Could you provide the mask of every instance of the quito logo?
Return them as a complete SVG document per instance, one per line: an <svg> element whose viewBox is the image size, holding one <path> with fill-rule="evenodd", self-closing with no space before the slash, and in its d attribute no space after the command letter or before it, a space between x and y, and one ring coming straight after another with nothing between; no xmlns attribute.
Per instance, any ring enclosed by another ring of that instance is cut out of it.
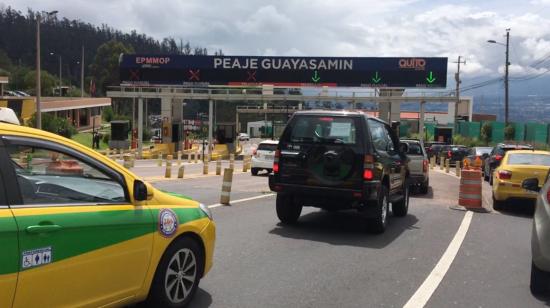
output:
<svg viewBox="0 0 550 308"><path fill-rule="evenodd" d="M167 64L170 62L170 57L137 57L135 58L136 64L153 64L157 65L162 64L162 65Z"/></svg>
<svg viewBox="0 0 550 308"><path fill-rule="evenodd" d="M425 70L426 62L426 60L421 58L404 58L399 60L399 68L404 69Z"/></svg>
<svg viewBox="0 0 550 308"><path fill-rule="evenodd" d="M177 216L176 215L172 210L168 209L164 209L160 211L159 216L159 231L162 235L166 237L170 237L175 234L176 231L178 226Z"/></svg>

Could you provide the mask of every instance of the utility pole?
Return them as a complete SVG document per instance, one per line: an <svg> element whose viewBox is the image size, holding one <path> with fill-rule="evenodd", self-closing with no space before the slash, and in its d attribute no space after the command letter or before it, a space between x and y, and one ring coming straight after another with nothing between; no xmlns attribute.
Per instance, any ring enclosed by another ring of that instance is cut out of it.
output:
<svg viewBox="0 0 550 308"><path fill-rule="evenodd" d="M41 116L41 105L40 101L41 91L41 76L40 72L41 68L40 61L40 27L41 17L40 12L37 16L37 25L36 32L37 30L36 39L36 116L35 114L36 122L36 128L41 129L42 125Z"/></svg>
<svg viewBox="0 0 550 308"><path fill-rule="evenodd" d="M62 96L62 58L60 54L59 57L59 96Z"/></svg>
<svg viewBox="0 0 550 308"><path fill-rule="evenodd" d="M510 28L506 29L506 53L505 74L505 126L507 126L509 122L509 64L510 66L509 57L509 50Z"/></svg>
<svg viewBox="0 0 550 308"><path fill-rule="evenodd" d="M458 131L458 126L459 128L458 121L459 118L458 113L458 106L460 102L460 82L461 84L460 75L460 65L461 63L466 64L466 61L461 61L461 56L458 56L457 64L457 71L455 75L456 87L456 92L455 97L456 95L455 112L454 118L455 128L455 135Z"/></svg>
<svg viewBox="0 0 550 308"><path fill-rule="evenodd" d="M84 45L82 45L81 63L81 97L84 97Z"/></svg>

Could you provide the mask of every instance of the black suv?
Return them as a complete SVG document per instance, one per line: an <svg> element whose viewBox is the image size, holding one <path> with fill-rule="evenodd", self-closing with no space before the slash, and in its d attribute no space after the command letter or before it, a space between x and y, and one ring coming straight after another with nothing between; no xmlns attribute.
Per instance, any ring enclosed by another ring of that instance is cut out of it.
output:
<svg viewBox="0 0 550 308"><path fill-rule="evenodd" d="M497 145L493 148L491 152L484 162L483 175L485 181L489 181L492 186L492 175L494 171L500 164L506 152L510 150L533 150L533 147L529 145L505 144L502 143Z"/></svg>
<svg viewBox="0 0 550 308"><path fill-rule="evenodd" d="M329 111L303 111L295 113L288 123L280 139L275 156L273 170L274 174L269 177L269 186L272 191L277 192L276 207L278 218L284 223L295 223L299 217L303 206L313 206L331 211L347 209L357 209L368 218L368 229L379 234L385 230L387 224L390 202L394 216L404 216L408 213L409 195L407 145L400 143L394 131L389 125L382 121L359 112Z"/></svg>

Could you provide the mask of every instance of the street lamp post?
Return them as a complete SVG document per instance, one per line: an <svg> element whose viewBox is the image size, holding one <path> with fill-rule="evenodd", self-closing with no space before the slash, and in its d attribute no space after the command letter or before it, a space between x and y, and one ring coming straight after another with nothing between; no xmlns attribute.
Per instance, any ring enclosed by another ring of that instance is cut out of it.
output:
<svg viewBox="0 0 550 308"><path fill-rule="evenodd" d="M36 52L36 127L40 130L42 126L41 115L41 105L40 101L41 91L41 81L40 50L40 30L41 14L39 13L37 17ZM59 11L52 11L50 12L46 12L46 16L48 17L52 15L57 13Z"/></svg>
<svg viewBox="0 0 550 308"><path fill-rule="evenodd" d="M501 43L494 40L489 40L486 42L500 45L505 46L506 49L505 54L505 76L504 80L505 88L505 126L507 126L509 122L509 64L510 66L509 57L509 50L510 28L506 29L506 43Z"/></svg>
<svg viewBox="0 0 550 308"><path fill-rule="evenodd" d="M59 86L58 88L59 92L59 96L62 96L62 89L61 91L62 83L62 58L60 54L58 54L59 60ZM55 55L55 53L51 52L50 53L51 56Z"/></svg>

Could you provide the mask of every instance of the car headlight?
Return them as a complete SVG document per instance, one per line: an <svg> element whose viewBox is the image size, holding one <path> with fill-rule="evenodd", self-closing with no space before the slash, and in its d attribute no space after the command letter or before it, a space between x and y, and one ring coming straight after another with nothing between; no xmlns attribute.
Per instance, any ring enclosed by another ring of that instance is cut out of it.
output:
<svg viewBox="0 0 550 308"><path fill-rule="evenodd" d="M205 205L201 203L199 203L199 206L202 211L208 216L210 220L213 220L213 218L211 210Z"/></svg>

